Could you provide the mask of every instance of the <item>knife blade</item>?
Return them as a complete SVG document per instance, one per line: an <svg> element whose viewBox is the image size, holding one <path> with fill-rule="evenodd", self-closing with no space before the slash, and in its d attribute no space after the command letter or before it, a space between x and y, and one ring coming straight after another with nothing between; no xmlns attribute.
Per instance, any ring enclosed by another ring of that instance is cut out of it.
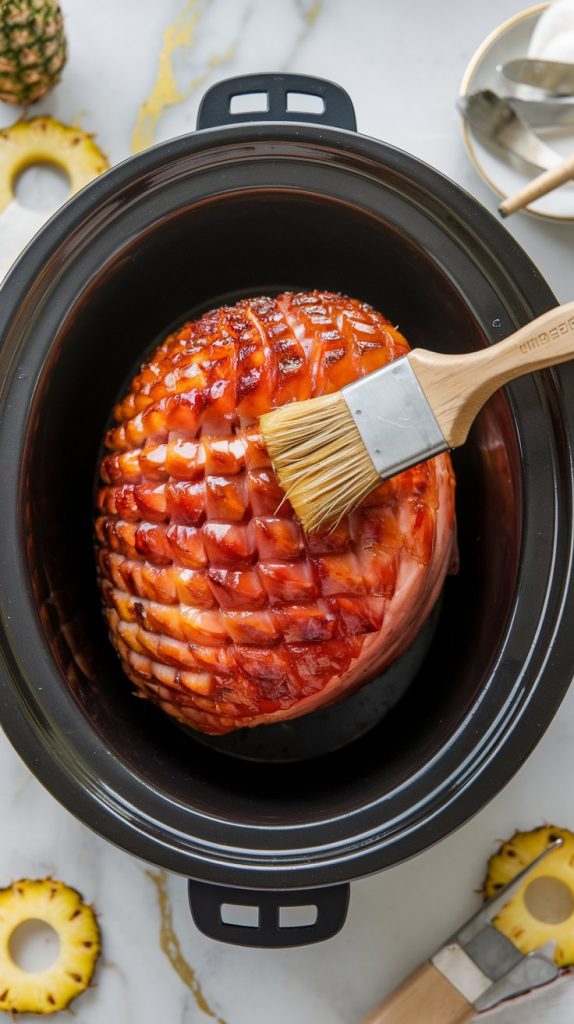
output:
<svg viewBox="0 0 574 1024"><path fill-rule="evenodd" d="M574 64L535 58L522 58L510 61L503 65L502 71L506 78L513 82L534 86L554 95L574 96Z"/></svg>

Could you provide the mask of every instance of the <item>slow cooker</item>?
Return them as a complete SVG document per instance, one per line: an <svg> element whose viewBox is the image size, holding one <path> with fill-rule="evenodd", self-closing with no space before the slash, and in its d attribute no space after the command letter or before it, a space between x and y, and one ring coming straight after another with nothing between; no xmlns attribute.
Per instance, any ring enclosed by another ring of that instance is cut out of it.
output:
<svg viewBox="0 0 574 1024"><path fill-rule="evenodd" d="M455 459L460 566L414 646L389 673L331 711L217 742L186 731L132 695L106 636L95 580L92 528L94 483L101 440L116 396L146 353L174 323L241 296L314 288L341 291L370 302L400 326L412 344L454 353L492 344L556 303L551 291L513 238L471 196L415 157L356 133L352 101L337 85L303 76L261 75L218 83L202 100L197 132L154 147L113 168L64 206L24 252L1 288L0 315L0 553L0 717L16 750L53 795L92 829L132 854L190 878L190 900L198 926L216 938L252 945L289 945L326 939L344 923L350 880L394 865L428 848L475 813L516 771L545 730L567 689L573 672L572 491L574 369L568 365L519 380L491 398ZM315 921L287 928L283 907L315 906ZM267 111L234 114L237 96L264 93ZM251 926L239 924L223 906L255 906ZM296 109L300 95L311 95L324 112L308 114Z"/></svg>

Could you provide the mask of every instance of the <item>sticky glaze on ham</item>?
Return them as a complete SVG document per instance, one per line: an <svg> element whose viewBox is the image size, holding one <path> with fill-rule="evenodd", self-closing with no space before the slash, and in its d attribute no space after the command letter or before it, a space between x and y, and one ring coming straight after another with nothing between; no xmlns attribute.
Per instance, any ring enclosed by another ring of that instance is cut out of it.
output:
<svg viewBox="0 0 574 1024"><path fill-rule="evenodd" d="M279 486L257 428L258 415L278 405L332 391L408 352L408 343L387 320L365 303L334 294L316 292L249 299L211 312L171 334L137 375L126 397L114 410L115 425L108 433L97 502L96 528L99 581L111 638L127 675L139 693L179 720L203 732L215 734L296 717L338 700L379 673L409 646L437 598L452 557L454 541L454 478L448 454L439 456L383 484L332 532L305 536Z"/></svg>

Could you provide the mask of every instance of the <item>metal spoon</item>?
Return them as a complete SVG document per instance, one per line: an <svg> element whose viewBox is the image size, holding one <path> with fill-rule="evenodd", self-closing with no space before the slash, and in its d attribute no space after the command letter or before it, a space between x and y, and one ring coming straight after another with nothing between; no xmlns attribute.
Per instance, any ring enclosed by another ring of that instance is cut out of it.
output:
<svg viewBox="0 0 574 1024"><path fill-rule="evenodd" d="M532 128L561 128L574 126L574 98L567 97L561 98L536 100L507 96L502 99L514 110L516 114Z"/></svg>
<svg viewBox="0 0 574 1024"><path fill-rule="evenodd" d="M563 162L563 157L540 140L510 105L490 90L484 90L473 94L459 98L458 105L459 110L477 132L487 140L494 142L509 154L519 158L535 168L547 170L557 166Z"/></svg>

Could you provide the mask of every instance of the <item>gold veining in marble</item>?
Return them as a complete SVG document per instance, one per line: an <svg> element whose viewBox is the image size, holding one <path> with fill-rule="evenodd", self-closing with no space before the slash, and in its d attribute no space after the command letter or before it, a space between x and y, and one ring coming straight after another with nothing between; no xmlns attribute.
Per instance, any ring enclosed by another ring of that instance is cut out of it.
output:
<svg viewBox="0 0 574 1024"><path fill-rule="evenodd" d="M236 44L232 43L222 55L214 54L208 60L205 70L196 76L185 90L181 91L177 84L172 59L174 52L181 48L191 49L195 40L195 30L203 12L200 6L200 0L188 0L178 17L164 31L162 49L159 58L158 69L152 92L140 108L132 138L132 152L136 153L154 144L155 129L165 109L189 98L192 93L203 84L214 70L232 60L236 49Z"/></svg>
<svg viewBox="0 0 574 1024"><path fill-rule="evenodd" d="M313 26L321 9L322 4L320 0L314 0L314 1L309 9L306 13L305 17L305 21L307 30L310 30Z"/></svg>
<svg viewBox="0 0 574 1024"><path fill-rule="evenodd" d="M179 976L192 993L199 1009L208 1016L214 1018L216 1024L227 1024L209 1005L203 993L202 988L195 970L184 957L179 939L174 928L171 906L167 889L167 879L166 872L161 869L157 871L147 870L146 874L155 886L160 916L160 947Z"/></svg>
<svg viewBox="0 0 574 1024"><path fill-rule="evenodd" d="M188 0L175 20L165 28L163 35L163 45L160 53L157 73L154 85L150 94L140 108L132 138L132 152L138 152L153 144L155 129L165 108L183 101L190 95L191 88L182 92L177 85L172 59L175 51L183 47L190 47L193 42L195 28L200 15L198 8L199 0Z"/></svg>

